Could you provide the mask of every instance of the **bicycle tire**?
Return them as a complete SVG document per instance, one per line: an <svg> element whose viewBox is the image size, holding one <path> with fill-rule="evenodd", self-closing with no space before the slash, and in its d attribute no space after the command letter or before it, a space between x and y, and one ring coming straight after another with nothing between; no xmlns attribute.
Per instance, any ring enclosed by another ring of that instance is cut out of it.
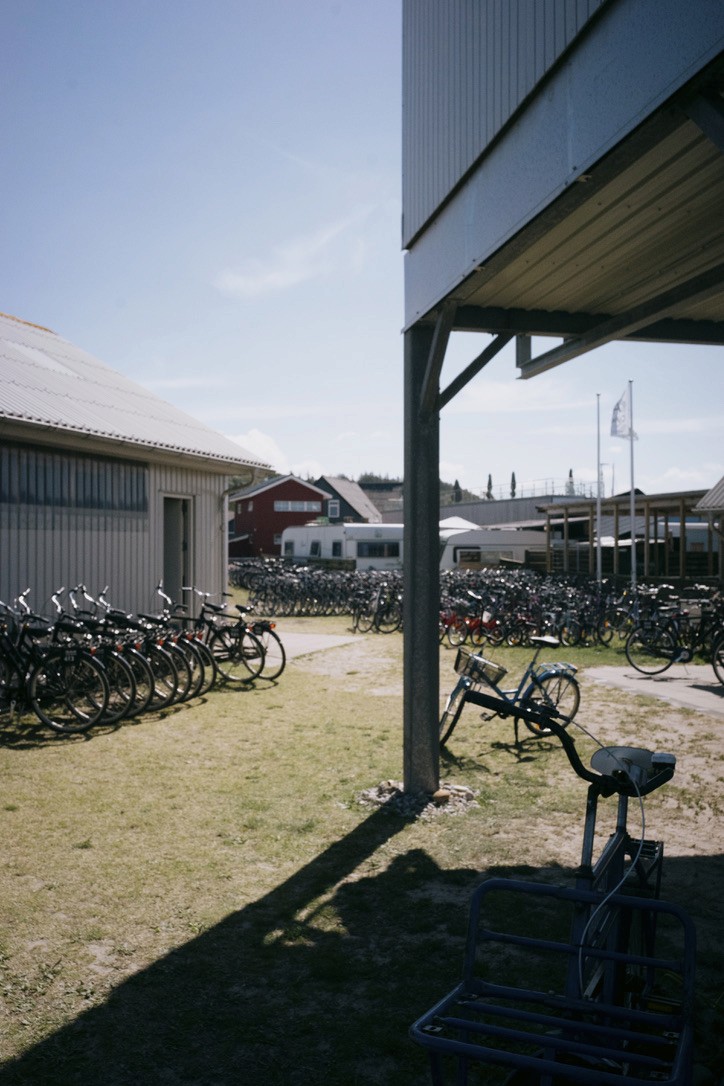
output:
<svg viewBox="0 0 724 1086"><path fill-rule="evenodd" d="M716 676L719 682L724 684L724 634L715 641L712 653L711 662Z"/></svg>
<svg viewBox="0 0 724 1086"><path fill-rule="evenodd" d="M371 631L374 624L374 611L368 604L359 611L356 621L356 629L361 633L367 633Z"/></svg>
<svg viewBox="0 0 724 1086"><path fill-rule="evenodd" d="M260 676L264 666L264 648L258 638L244 627L236 625L227 627L218 627L212 636L209 646L214 656L219 675L225 681L230 682L249 683Z"/></svg>
<svg viewBox="0 0 724 1086"><path fill-rule="evenodd" d="M152 670L147 660L143 654L133 647L127 646L122 649L124 658L133 671L136 687L136 695L128 716L134 717L143 713L148 707L154 694L154 678Z"/></svg>
<svg viewBox="0 0 724 1086"><path fill-rule="evenodd" d="M458 618L449 624L446 634L448 642L451 647L460 647L467 641L469 632L467 624L462 618Z"/></svg>
<svg viewBox="0 0 724 1086"><path fill-rule="evenodd" d="M639 627L632 631L626 642L625 649L625 655L630 665L636 670L643 674L650 675L661 674L673 664L676 651L676 643L671 633L667 630L656 627L647 628Z"/></svg>
<svg viewBox="0 0 724 1086"><path fill-rule="evenodd" d="M455 728L463 709L466 699L467 687L458 684L451 693L439 722L439 741L441 747L445 746Z"/></svg>
<svg viewBox="0 0 724 1086"><path fill-rule="evenodd" d="M204 684L205 676L204 662L194 642L182 636L175 645L183 655L189 669L190 677L189 686L184 695L178 699L184 701L189 700L198 696Z"/></svg>
<svg viewBox="0 0 724 1086"><path fill-rule="evenodd" d="M560 629L559 634L560 640L563 645L567 647L574 647L581 642L583 635L583 630L581 624L575 620L571 620L563 625Z"/></svg>
<svg viewBox="0 0 724 1086"><path fill-rule="evenodd" d="M198 692L198 696L205 696L215 686L218 679L218 674L215 659L207 644L195 638L194 645L202 660L204 669L204 679Z"/></svg>
<svg viewBox="0 0 724 1086"><path fill-rule="evenodd" d="M494 625L485 629L485 638L492 646L496 647L500 646L505 642L507 634L505 626L500 622L496 622Z"/></svg>
<svg viewBox="0 0 724 1086"><path fill-rule="evenodd" d="M272 681L280 677L286 667L286 653L282 642L278 634L274 630L255 626L254 631L255 636L261 641L264 651L264 662L260 678Z"/></svg>
<svg viewBox="0 0 724 1086"><path fill-rule="evenodd" d="M185 702L190 696L193 683L193 676L191 667L184 651L176 641L166 640L163 647L173 659L178 675L178 682L174 702Z"/></svg>
<svg viewBox="0 0 724 1086"><path fill-rule="evenodd" d="M67 734L83 733L102 721L108 702L109 692L108 681L102 667L90 654L76 648L62 648L50 653L34 666L28 680L28 695L30 707L41 722L56 732Z"/></svg>
<svg viewBox="0 0 724 1086"><path fill-rule="evenodd" d="M121 654L115 651L104 653L99 662L105 671L109 687L109 699L103 718L103 723L118 723L129 715L133 707L136 697L136 682L133 670Z"/></svg>
<svg viewBox="0 0 724 1086"><path fill-rule="evenodd" d="M148 706L150 710L157 711L170 706L176 699L179 683L178 669L175 660L165 648L153 642L145 646L144 653L153 673L154 687L153 693Z"/></svg>
<svg viewBox="0 0 724 1086"><path fill-rule="evenodd" d="M521 704L532 708L541 705L555 708L558 714L557 721L566 727L574 717L580 704L580 688L578 682L570 672L561 670L547 673L537 677L535 682L528 689L524 695ZM551 729L540 726L527 718L523 718L526 726L533 735L540 736L551 734Z"/></svg>
<svg viewBox="0 0 724 1086"><path fill-rule="evenodd" d="M375 612L373 624L376 630L383 634L387 634L395 632L400 629L402 622L402 608L399 600L392 600L386 602Z"/></svg>

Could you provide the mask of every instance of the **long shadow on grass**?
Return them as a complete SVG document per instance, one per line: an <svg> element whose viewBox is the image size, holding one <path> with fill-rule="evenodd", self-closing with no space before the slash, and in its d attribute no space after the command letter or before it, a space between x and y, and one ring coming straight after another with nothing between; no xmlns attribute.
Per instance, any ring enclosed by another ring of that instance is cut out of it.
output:
<svg viewBox="0 0 724 1086"><path fill-rule="evenodd" d="M356 878L359 865L390 845L406 821L378 811L273 891L118 986L101 1006L92 1009L0 1071L1 1086L263 1086L389 1086L425 1086L429 1081L424 1055L407 1039L409 1025L460 979L469 893L481 877L494 874L569 884L574 873L558 867L442 870L419 848L381 861L381 872ZM691 910L698 928L705 974L702 1043L705 1063L714 1071L721 1054L719 1037L724 1036L724 1015L716 1007L724 965L720 933L720 906L724 876L723 858L666 858L664 895ZM460 832L471 832L463 819Z"/></svg>
<svg viewBox="0 0 724 1086"><path fill-rule="evenodd" d="M407 823L404 818L378 811L276 889L118 986L101 1006L91 1009L0 1071L2 1086L142 1086L280 1084L422 1083L428 1079L424 1060L407 1038L409 1023L439 994L440 984L452 981L459 966L466 916L460 904L477 875L472 871L443 872L422 850L397 856L379 873L356 879L357 867L387 845Z"/></svg>

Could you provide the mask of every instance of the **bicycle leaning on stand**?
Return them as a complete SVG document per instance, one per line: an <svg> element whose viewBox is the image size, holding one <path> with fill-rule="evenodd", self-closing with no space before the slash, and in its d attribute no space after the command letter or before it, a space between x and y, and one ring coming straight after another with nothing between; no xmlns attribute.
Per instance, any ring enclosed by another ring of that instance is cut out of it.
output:
<svg viewBox="0 0 724 1086"><path fill-rule="evenodd" d="M470 1081L523 1086L613 1086L617 1083L664 1082L671 1086L690 1086L692 1073L695 934L693 923L682 909L659 898L663 853L663 843L645 839L643 797L672 779L676 758L633 747L600 747L585 768L568 729L545 705L514 708L501 701L500 715L522 712L560 741L575 773L589 784L580 865L574 886L564 887L504 878L487 879L475 891L471 902L462 981L411 1026L411 1037L428 1051L434 1086L450 1081L462 1086ZM614 796L618 804L615 830L594 861L594 842L599 799ZM641 838L632 837L627 828L628 804L633 797L641 807Z"/></svg>
<svg viewBox="0 0 724 1086"><path fill-rule="evenodd" d="M508 712L516 706L526 707L541 704L556 710L559 720L569 721L574 718L580 703L580 687L575 677L576 667L563 661L537 664L538 657L544 648L560 647L558 639L551 636L542 635L531 637L535 652L522 675L516 688L503 690L498 685L508 672L503 666L461 649L456 656L455 668L460 677L448 698L439 725L440 744L445 745L452 733L467 702L491 710L490 697L481 691L486 686L493 690L505 708L507 715L514 715L515 735L517 744L519 723L521 719L536 737L548 734L547 726L531 714ZM499 710L493 707L490 715L499 715Z"/></svg>

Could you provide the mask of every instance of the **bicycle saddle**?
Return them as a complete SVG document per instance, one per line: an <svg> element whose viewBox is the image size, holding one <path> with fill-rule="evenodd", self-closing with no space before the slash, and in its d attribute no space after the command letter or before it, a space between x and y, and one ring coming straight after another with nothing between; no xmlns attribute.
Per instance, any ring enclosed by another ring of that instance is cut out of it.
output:
<svg viewBox="0 0 724 1086"><path fill-rule="evenodd" d="M628 779L635 785L647 782L661 773L666 773L670 777L673 773L676 762L675 756L671 754L652 752L644 748L626 747L607 747L596 751L591 757L591 767L601 774L619 779Z"/></svg>

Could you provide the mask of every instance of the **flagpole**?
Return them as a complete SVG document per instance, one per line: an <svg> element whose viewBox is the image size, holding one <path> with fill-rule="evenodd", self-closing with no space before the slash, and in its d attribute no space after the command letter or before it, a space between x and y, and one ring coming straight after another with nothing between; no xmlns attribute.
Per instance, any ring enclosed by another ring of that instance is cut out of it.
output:
<svg viewBox="0 0 724 1086"><path fill-rule="evenodd" d="M630 459L630 484L631 488L630 497L631 543L631 588L635 591L637 582L636 571L636 534L635 511L634 468L634 440L632 391L633 381L629 379L629 415L628 419L629 425Z"/></svg>
<svg viewBox="0 0 724 1086"><path fill-rule="evenodd" d="M600 420L600 392L597 395L597 493L596 516L597 551L596 555L597 571L597 580L600 588L602 580L602 562L601 539L601 443Z"/></svg>

